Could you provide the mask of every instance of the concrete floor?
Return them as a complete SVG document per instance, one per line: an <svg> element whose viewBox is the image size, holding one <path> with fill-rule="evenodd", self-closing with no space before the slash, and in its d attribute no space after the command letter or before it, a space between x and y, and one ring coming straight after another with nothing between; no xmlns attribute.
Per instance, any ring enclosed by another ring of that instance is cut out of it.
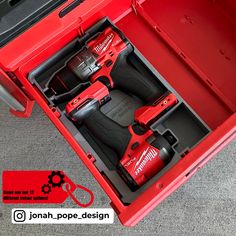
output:
<svg viewBox="0 0 236 236"><path fill-rule="evenodd" d="M186 184L168 198L162 203L150 214L134 228L127 228L122 226L116 217L114 225L13 225L11 222L11 209L15 206L11 205L0 205L0 235L94 235L129 235L133 234L140 235L184 235L236 235L236 141L234 141L220 153L199 172ZM39 108L36 106L30 119L19 119L9 115L8 111L6 106L0 103L0 171L11 169L22 170L31 169L63 169L74 182L79 183L93 190L95 194L95 201L92 207L109 207L109 200L89 172L83 165L74 152L61 135ZM77 207L69 198L66 202L60 205L51 205L47 207Z"/></svg>

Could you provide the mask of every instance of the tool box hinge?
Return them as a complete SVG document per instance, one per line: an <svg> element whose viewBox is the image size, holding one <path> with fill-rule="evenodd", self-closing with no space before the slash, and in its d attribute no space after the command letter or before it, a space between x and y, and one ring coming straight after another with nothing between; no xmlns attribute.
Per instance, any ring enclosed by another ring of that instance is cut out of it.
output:
<svg viewBox="0 0 236 236"><path fill-rule="evenodd" d="M85 32L82 26L79 26L78 31L78 36L81 37L85 35Z"/></svg>

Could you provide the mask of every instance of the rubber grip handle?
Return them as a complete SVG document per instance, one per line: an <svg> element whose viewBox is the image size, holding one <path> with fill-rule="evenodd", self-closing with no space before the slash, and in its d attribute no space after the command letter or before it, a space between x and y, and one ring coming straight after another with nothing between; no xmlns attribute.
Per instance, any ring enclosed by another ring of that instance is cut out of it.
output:
<svg viewBox="0 0 236 236"><path fill-rule="evenodd" d="M160 95L160 91L158 86L157 85L155 80L151 80L148 78L146 78L138 71L131 65L127 62L127 58L128 56L127 52L123 52L125 53L120 54L112 70L110 75L113 80L114 84L115 87L122 90L126 90L140 98L142 100L146 102L150 102L156 98Z"/></svg>
<svg viewBox="0 0 236 236"><path fill-rule="evenodd" d="M122 158L125 151L130 141L131 137L131 135L128 129L128 128L122 126L112 120L104 114L99 110L94 110L89 117L87 117L84 121L84 123L93 135L98 138L101 142L108 146L115 151L118 155L120 159Z"/></svg>

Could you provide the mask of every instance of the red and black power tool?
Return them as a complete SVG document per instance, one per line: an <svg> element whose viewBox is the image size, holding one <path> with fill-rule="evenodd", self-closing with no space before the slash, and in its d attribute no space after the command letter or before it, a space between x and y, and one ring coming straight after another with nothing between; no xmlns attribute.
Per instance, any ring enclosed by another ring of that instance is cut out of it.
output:
<svg viewBox="0 0 236 236"><path fill-rule="evenodd" d="M110 99L109 90L104 84L99 81L98 80L67 104L66 108L66 112L69 118L76 122L85 124L92 134L96 137L103 143L108 146L116 152L120 160L117 169L121 175L133 190L137 189L169 163L173 156L174 152L169 142L162 136L145 127L149 122L167 109L177 103L176 97L172 94L169 95L160 99L151 105L148 105L138 109L135 114L135 123L127 127L124 127L113 121L100 111L100 107Z"/></svg>
<svg viewBox="0 0 236 236"><path fill-rule="evenodd" d="M110 88L114 88L127 91L137 96L144 101L148 102L160 96L162 92L160 86L154 79L146 78L132 65L130 63L128 59L134 49L132 46L122 35L116 28L108 27L101 33L100 33L91 40L87 42L81 51L68 62L67 67L83 82L90 81L93 83L98 80L104 83Z"/></svg>
<svg viewBox="0 0 236 236"><path fill-rule="evenodd" d="M75 96L90 84L98 80L105 84L110 89L118 89L135 95L145 102L151 102L156 98L161 96L164 92L163 87L159 85L156 80L149 76L145 76L141 73L137 69L131 61L130 59L134 48L116 28L108 27L102 32L97 34L93 39L86 42L84 47L70 60L68 62L66 67L54 75L47 85L48 93L51 98L55 103L67 101Z"/></svg>

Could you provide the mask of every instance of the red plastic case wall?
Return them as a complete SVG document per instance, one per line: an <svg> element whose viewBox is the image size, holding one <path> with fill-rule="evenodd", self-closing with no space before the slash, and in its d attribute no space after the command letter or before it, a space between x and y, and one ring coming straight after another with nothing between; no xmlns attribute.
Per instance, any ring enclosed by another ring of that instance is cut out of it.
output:
<svg viewBox="0 0 236 236"><path fill-rule="evenodd" d="M123 224L131 227L138 222L164 199L185 182L219 151L236 136L236 94L235 90L236 62L236 3L232 0L195 0L191 1L183 0L155 0L137 1L125 0L121 1L111 0L86 0L63 17L59 17L60 11L73 1L68 1L6 45L0 49L0 84L6 89L25 107L25 111L14 115L28 116L32 107L33 99L37 102L70 144L78 155L100 184L111 200L111 204ZM137 48L164 77L171 85L206 123L213 130L208 136L131 204L127 207L122 203L112 187L95 167L88 156L59 120L56 110L49 107L41 94L27 79L28 73L37 66L55 53L76 37L83 35L84 31L105 16L109 17L123 32Z"/></svg>

